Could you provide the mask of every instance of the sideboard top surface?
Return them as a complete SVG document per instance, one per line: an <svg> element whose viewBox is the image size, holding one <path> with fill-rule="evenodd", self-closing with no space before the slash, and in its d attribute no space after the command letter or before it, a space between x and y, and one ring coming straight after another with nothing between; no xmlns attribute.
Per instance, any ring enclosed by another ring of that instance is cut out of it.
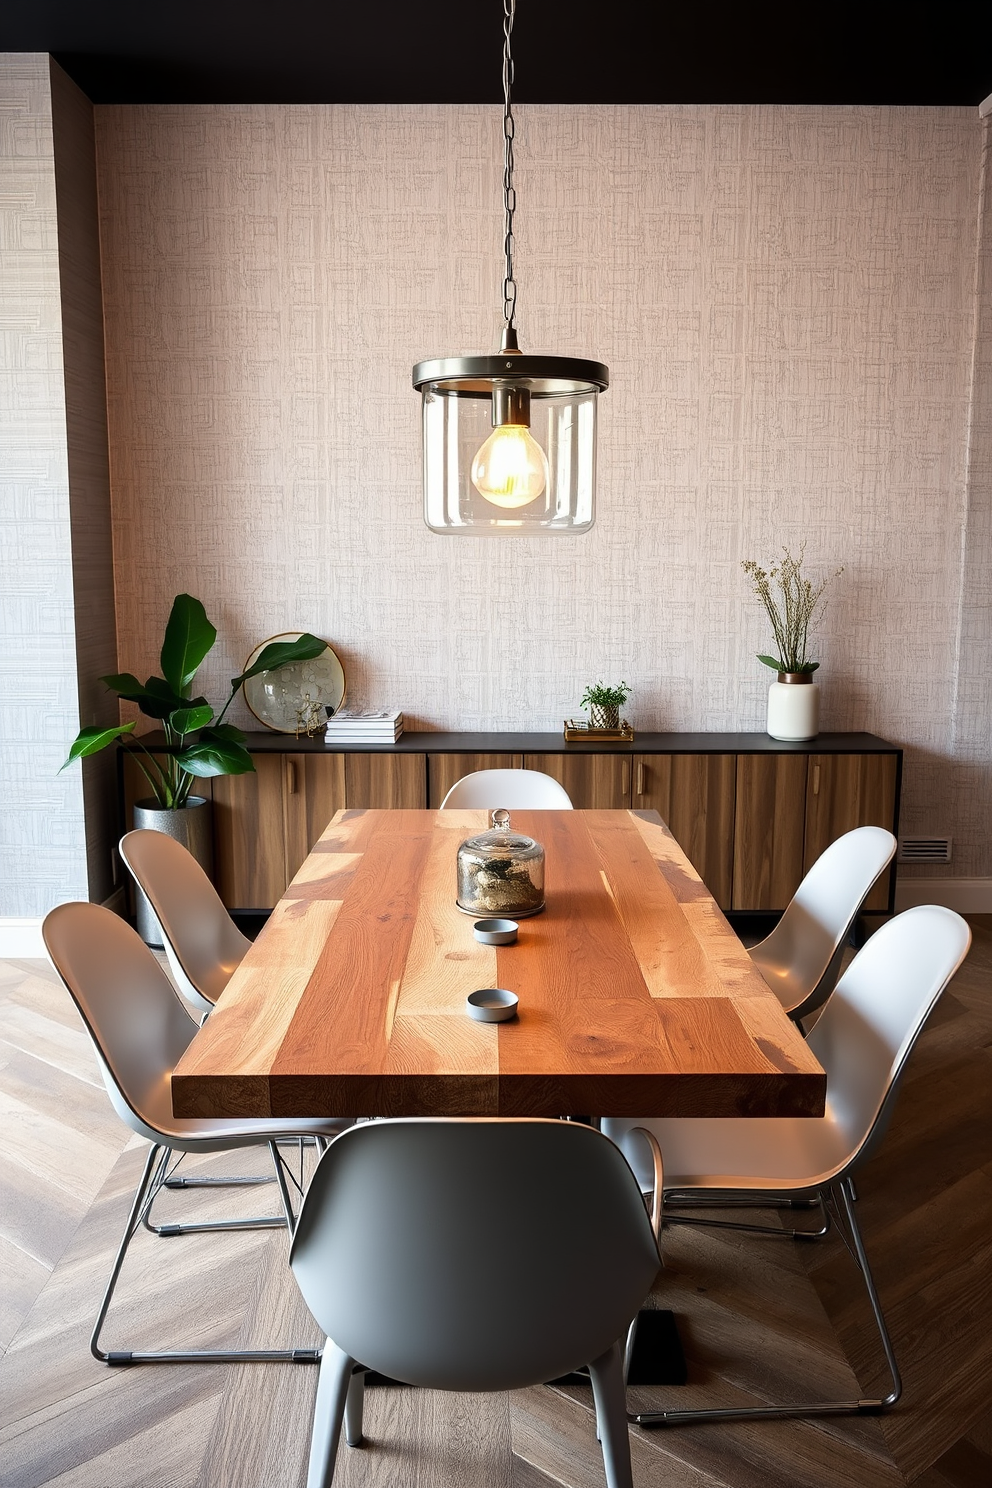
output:
<svg viewBox="0 0 992 1488"><path fill-rule="evenodd" d="M327 742L322 738L297 738L292 735L267 731L255 731L247 734L247 747L251 753L422 753L607 754L792 754L899 754L901 747L869 733L822 733L811 741L789 742L774 739L765 733L638 733L632 742L589 740L566 742L561 733L485 732L405 732L396 743L383 745L343 741ZM141 736L144 746L165 748L163 735L158 730ZM124 749L136 747L126 740L122 742Z"/></svg>

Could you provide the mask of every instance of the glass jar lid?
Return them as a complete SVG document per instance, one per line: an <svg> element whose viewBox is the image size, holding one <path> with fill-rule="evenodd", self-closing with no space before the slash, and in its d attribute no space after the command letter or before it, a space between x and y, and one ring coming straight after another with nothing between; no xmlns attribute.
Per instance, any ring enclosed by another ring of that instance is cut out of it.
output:
<svg viewBox="0 0 992 1488"><path fill-rule="evenodd" d="M465 841L462 846L482 855L513 856L526 855L540 846L534 839L512 830L509 811L505 809L497 809L490 812L491 828Z"/></svg>

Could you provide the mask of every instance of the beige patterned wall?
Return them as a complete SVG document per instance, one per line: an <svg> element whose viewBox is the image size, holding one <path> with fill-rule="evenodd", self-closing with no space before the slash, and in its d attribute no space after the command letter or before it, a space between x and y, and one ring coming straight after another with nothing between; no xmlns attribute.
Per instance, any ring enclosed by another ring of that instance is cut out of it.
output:
<svg viewBox="0 0 992 1488"><path fill-rule="evenodd" d="M956 837L955 858L978 865L983 873L992 872L992 626L989 619L992 608L992 115L982 121L982 159L979 195L979 248L976 266L976 314L968 462L966 527L964 537L960 621L960 657L952 742Z"/></svg>
<svg viewBox="0 0 992 1488"><path fill-rule="evenodd" d="M987 646L990 626L972 553L968 481L981 134L974 111L857 108L521 107L517 128L519 324L523 348L600 357L611 366L612 386L601 402L599 517L591 534L573 539L449 539L431 534L421 520L419 410L409 371L418 358L494 348L499 328L499 110L467 107L98 108L120 666L144 674L153 667L172 595L184 589L202 597L222 636L205 675L214 698L257 640L294 625L327 635L345 660L354 702L404 708L410 726L557 729L591 679L632 682L632 718L642 729L761 730L768 674L753 658L770 641L739 564L804 542L812 571L843 567L819 636L825 729L868 729L907 745L903 827L953 833L965 846L951 873L992 874L989 843L967 836L956 740L981 741L970 682L958 673L965 574L969 574L971 658ZM977 415L989 450L988 388Z"/></svg>
<svg viewBox="0 0 992 1488"><path fill-rule="evenodd" d="M88 897L82 781L78 769L58 775L69 742L79 728L58 236L49 58L43 54L0 54L0 637L0 921L38 917L62 899Z"/></svg>

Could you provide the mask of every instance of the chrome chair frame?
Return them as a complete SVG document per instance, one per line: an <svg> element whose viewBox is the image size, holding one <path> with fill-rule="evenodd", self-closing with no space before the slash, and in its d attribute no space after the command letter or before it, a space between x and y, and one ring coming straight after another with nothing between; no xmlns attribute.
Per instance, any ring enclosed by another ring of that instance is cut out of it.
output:
<svg viewBox="0 0 992 1488"><path fill-rule="evenodd" d="M882 1396L803 1404L640 1412L630 1418L643 1427L768 1417L781 1419L847 1414L877 1414L891 1408L901 1396L901 1378L857 1220L854 1173L879 1146L889 1123L904 1069L929 1014L967 954L972 935L964 919L940 906L917 906L883 925L851 962L810 1036L810 1045L827 1072L827 1113L822 1119L746 1118L722 1122L699 1118L637 1120L603 1118L603 1132L621 1143L639 1130L650 1131L668 1150L666 1157L673 1195L681 1203L760 1205L813 1200L823 1208L823 1224L818 1232L782 1229L705 1217L673 1216L670 1221L746 1230L775 1238L818 1239L833 1224L861 1272L890 1375L890 1389ZM626 1152L644 1187L651 1180L635 1142Z"/></svg>
<svg viewBox="0 0 992 1488"><path fill-rule="evenodd" d="M111 1365L206 1362L317 1362L321 1354L314 1349L144 1350L103 1350L100 1336L130 1243L141 1226L163 1236L218 1230L285 1228L291 1237L296 1222L290 1184L302 1195L302 1174L298 1183L283 1160L278 1143L314 1141L321 1153L351 1120L217 1120L176 1118L172 1113L169 1076L196 1033L197 1023L150 950L122 919L97 904L69 903L52 910L43 923L43 936L51 962L74 1002L93 1043L99 1067L112 1105L126 1125L151 1144L99 1310L90 1345L94 1358ZM266 1146L272 1158L282 1206L282 1215L168 1226L151 1225L150 1208L186 1153L211 1153Z"/></svg>

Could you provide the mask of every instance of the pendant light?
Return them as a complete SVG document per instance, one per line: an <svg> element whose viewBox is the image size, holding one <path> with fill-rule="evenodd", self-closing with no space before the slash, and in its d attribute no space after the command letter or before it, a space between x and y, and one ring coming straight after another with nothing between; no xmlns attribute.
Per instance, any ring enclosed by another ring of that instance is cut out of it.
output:
<svg viewBox="0 0 992 1488"><path fill-rule="evenodd" d="M492 355L456 357L422 361L413 367L413 385L422 395L425 520L434 532L474 536L583 532L592 526L595 514L597 396L608 387L609 371L603 363L575 358L520 353L515 324L517 292L513 269L514 163L514 123L511 104L513 73L511 42L516 0L504 0L503 95L504 170L503 175L504 231L503 329L499 351Z"/></svg>

